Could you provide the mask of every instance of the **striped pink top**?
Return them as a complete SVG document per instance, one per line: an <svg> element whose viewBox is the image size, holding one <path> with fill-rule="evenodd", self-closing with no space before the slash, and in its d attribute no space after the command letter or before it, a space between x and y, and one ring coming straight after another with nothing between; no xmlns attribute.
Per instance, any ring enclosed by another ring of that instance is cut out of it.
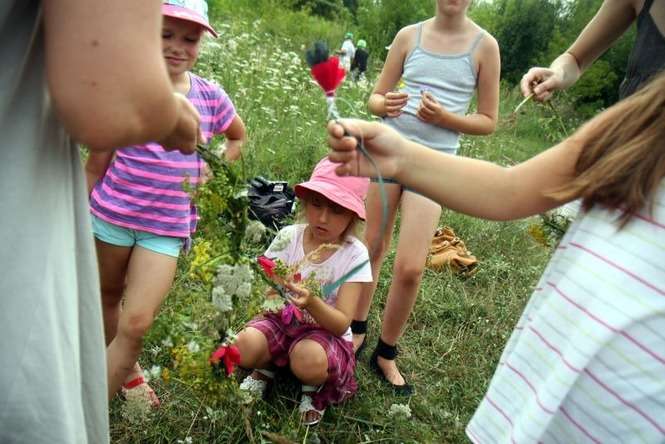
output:
<svg viewBox="0 0 665 444"><path fill-rule="evenodd" d="M616 223L617 214L598 208L580 216L564 237L530 300L507 345L485 396L467 428L468 437L476 443L665 443L665 180L654 198L653 213L643 212L619 232Z"/></svg>
<svg viewBox="0 0 665 444"><path fill-rule="evenodd" d="M97 183L91 195L90 201L92 214L110 223L127 228L150 232L160 235L187 238L195 230L197 217L189 195L183 188L183 181L188 180L192 185L199 184L203 163L198 154L185 155L176 150L166 151L157 142L117 149L114 159L102 180ZM200 77L190 73L191 87L188 98L201 114L201 131L207 139L226 131L236 114L235 108L226 93L218 86Z"/></svg>

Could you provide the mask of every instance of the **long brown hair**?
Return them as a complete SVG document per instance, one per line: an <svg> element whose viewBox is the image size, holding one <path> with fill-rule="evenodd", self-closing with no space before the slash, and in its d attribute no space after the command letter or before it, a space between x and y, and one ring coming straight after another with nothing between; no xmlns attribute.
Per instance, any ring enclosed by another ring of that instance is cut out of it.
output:
<svg viewBox="0 0 665 444"><path fill-rule="evenodd" d="M575 178L572 182L553 192L553 196L560 199L582 198L582 206L586 211L597 204L622 211L619 220L622 227L644 206L655 192L665 174L665 73L661 73L638 92L609 109L588 124L588 128L582 133L582 148L575 167Z"/></svg>

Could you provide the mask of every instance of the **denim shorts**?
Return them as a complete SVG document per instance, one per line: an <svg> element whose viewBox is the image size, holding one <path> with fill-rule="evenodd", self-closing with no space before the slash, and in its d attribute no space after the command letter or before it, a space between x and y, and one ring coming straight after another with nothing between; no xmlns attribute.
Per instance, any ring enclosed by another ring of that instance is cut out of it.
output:
<svg viewBox="0 0 665 444"><path fill-rule="evenodd" d="M185 242L185 238L172 237L159 235L144 231L136 230L122 227L105 221L92 214L92 228L94 236L101 241L112 245L124 247L132 247L136 245L154 252L178 258Z"/></svg>

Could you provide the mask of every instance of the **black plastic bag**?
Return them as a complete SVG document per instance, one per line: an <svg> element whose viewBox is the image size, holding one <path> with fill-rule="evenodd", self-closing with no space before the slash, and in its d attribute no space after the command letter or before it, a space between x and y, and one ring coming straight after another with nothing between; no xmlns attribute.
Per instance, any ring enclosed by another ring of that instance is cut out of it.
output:
<svg viewBox="0 0 665 444"><path fill-rule="evenodd" d="M291 214L295 200L295 194L292 188L284 181L270 181L261 176L257 176L249 181L248 192L248 197L250 202L249 211L249 218L259 221L267 227L272 229L279 230L282 226L283 221Z"/></svg>

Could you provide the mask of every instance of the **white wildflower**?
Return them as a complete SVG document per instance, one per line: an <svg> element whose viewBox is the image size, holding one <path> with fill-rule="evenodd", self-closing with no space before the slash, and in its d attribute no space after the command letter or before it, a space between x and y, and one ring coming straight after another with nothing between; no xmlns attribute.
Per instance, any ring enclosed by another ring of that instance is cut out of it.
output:
<svg viewBox="0 0 665 444"><path fill-rule="evenodd" d="M215 307L221 312L229 312L233 310L233 305L232 296L225 291L223 287L219 286L220 287L215 287L212 291L212 302Z"/></svg>
<svg viewBox="0 0 665 444"><path fill-rule="evenodd" d="M199 344L196 341L192 340L187 345L188 350L192 353L195 353L199 352L200 348Z"/></svg>
<svg viewBox="0 0 665 444"><path fill-rule="evenodd" d="M151 347L150 350L149 350L152 355L155 356L161 352L161 347L160 347L156 345L156 346Z"/></svg>
<svg viewBox="0 0 665 444"><path fill-rule="evenodd" d="M170 336L161 341L162 346L166 347L167 348L172 348L174 344L172 339Z"/></svg>
<svg viewBox="0 0 665 444"><path fill-rule="evenodd" d="M236 292L236 294L239 298L246 299L250 296L252 287L251 288L251 283L247 282L245 282L239 286Z"/></svg>
<svg viewBox="0 0 665 444"><path fill-rule="evenodd" d="M245 234L245 238L251 243L256 244L260 243L263 237L266 232L266 228L261 222L257 221L251 221L247 226Z"/></svg>
<svg viewBox="0 0 665 444"><path fill-rule="evenodd" d="M154 365L150 368L149 372L150 378L154 380L155 379L159 379L161 375L162 371L161 367L157 365Z"/></svg>
<svg viewBox="0 0 665 444"><path fill-rule="evenodd" d="M391 404L388 414L391 417L397 416L401 416L405 418L409 418L413 415L409 406L410 405L401 404Z"/></svg>

